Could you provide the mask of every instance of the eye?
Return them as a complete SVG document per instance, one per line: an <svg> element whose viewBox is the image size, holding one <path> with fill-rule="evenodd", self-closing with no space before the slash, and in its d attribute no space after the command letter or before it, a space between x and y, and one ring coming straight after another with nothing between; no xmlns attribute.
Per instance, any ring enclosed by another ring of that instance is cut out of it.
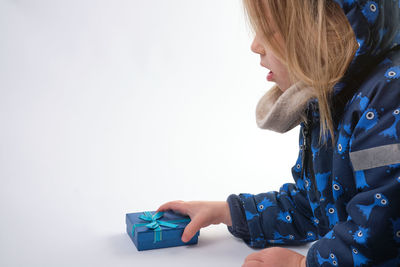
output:
<svg viewBox="0 0 400 267"><path fill-rule="evenodd" d="M333 259L332 264L336 266L337 264L338 263L334 260Z"/></svg>
<svg viewBox="0 0 400 267"><path fill-rule="evenodd" d="M375 196L376 199L380 199L381 198L381 194L377 193Z"/></svg>
<svg viewBox="0 0 400 267"><path fill-rule="evenodd" d="M293 235L289 235L289 239L293 240L294 238L294 236Z"/></svg>
<svg viewBox="0 0 400 267"><path fill-rule="evenodd" d="M335 257L336 256L332 253L331 252L330 256L333 260Z"/></svg>
<svg viewBox="0 0 400 267"><path fill-rule="evenodd" d="M300 169L300 164L298 164L296 165L297 169Z"/></svg>
<svg viewBox="0 0 400 267"><path fill-rule="evenodd" d="M352 250L354 254L358 254L358 252L355 248Z"/></svg>
<svg viewBox="0 0 400 267"><path fill-rule="evenodd" d="M366 117L368 120L372 120L374 118L375 114L371 111L369 111L368 113L367 111Z"/></svg>
<svg viewBox="0 0 400 267"><path fill-rule="evenodd" d="M399 108L398 110L397 108L394 112L395 115L398 115L400 112Z"/></svg>
<svg viewBox="0 0 400 267"><path fill-rule="evenodd" d="M357 237L362 237L363 235L362 231L359 231L357 235L359 236Z"/></svg>
<svg viewBox="0 0 400 267"><path fill-rule="evenodd" d="M329 208L328 212L332 214L335 212L334 208Z"/></svg>
<svg viewBox="0 0 400 267"><path fill-rule="evenodd" d="M400 231L397 231L396 234L397 237L400 238Z"/></svg>
<svg viewBox="0 0 400 267"><path fill-rule="evenodd" d="M375 4L371 4L370 6L370 10L373 12L375 12L377 8L376 8Z"/></svg>
<svg viewBox="0 0 400 267"><path fill-rule="evenodd" d="M261 210L265 209L264 208L264 207L261 203L259 206L260 211Z"/></svg>
<svg viewBox="0 0 400 267"><path fill-rule="evenodd" d="M291 216L289 215L287 215L286 218L287 221L290 221L291 220Z"/></svg>
<svg viewBox="0 0 400 267"><path fill-rule="evenodd" d="M339 185L335 184L333 185L333 189L337 191L340 190L340 189Z"/></svg>
<svg viewBox="0 0 400 267"><path fill-rule="evenodd" d="M342 151L342 145L340 144L338 144L338 150L341 151Z"/></svg>
<svg viewBox="0 0 400 267"><path fill-rule="evenodd" d="M386 205L387 201L384 199L382 199L381 202L381 204Z"/></svg>
<svg viewBox="0 0 400 267"><path fill-rule="evenodd" d="M313 233L309 232L308 235L309 236L313 236ZM400 231L399 230L399 232L400 232Z"/></svg>

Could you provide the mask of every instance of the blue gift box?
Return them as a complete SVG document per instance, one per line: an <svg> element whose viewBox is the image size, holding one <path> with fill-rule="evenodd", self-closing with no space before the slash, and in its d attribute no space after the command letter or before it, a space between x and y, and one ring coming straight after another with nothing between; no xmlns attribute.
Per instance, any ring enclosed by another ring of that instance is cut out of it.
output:
<svg viewBox="0 0 400 267"><path fill-rule="evenodd" d="M172 211L166 211L164 212L148 212L130 213L126 214L126 218L127 232L128 234L139 251L153 249L178 246L196 244L198 243L199 230L190 241L185 243L180 240L185 227L190 221L190 217L176 213Z"/></svg>

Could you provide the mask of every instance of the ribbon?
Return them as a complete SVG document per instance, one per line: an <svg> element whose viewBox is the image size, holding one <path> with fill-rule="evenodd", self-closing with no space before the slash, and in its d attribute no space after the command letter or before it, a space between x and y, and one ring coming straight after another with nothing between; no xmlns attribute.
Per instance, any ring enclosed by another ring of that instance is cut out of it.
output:
<svg viewBox="0 0 400 267"><path fill-rule="evenodd" d="M154 239L153 243L155 243L162 240L162 231L161 226L169 227L171 228L175 228L179 225L175 223L187 222L190 222L190 219L173 220L168 222L160 220L159 219L163 217L164 213L165 212L157 212L154 214L150 214L152 213L147 211L140 215L139 218L148 222L144 223L134 224L132 228L132 236L134 236L136 227L145 226L150 229L154 231Z"/></svg>

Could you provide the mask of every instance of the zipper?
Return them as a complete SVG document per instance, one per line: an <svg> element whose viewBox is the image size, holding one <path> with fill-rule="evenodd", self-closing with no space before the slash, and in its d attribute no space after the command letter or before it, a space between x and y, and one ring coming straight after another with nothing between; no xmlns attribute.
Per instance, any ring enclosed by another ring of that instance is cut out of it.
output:
<svg viewBox="0 0 400 267"><path fill-rule="evenodd" d="M316 187L315 180L315 176L313 168L312 160L311 141L312 118L311 108L309 106L307 109L307 120L304 124L304 126L302 130L303 141L302 150L303 148L302 165L302 169L301 176L303 180L306 173L308 178L309 178L314 190L314 192L317 192Z"/></svg>

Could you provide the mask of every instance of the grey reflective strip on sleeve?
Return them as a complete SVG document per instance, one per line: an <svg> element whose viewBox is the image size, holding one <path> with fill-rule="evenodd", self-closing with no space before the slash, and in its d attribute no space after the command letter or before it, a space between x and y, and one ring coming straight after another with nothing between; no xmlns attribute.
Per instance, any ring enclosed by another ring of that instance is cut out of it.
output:
<svg viewBox="0 0 400 267"><path fill-rule="evenodd" d="M352 163L354 170L355 171L373 168L388 165L400 163L400 144L389 144L391 145L386 145L358 151L350 152L350 159Z"/></svg>

